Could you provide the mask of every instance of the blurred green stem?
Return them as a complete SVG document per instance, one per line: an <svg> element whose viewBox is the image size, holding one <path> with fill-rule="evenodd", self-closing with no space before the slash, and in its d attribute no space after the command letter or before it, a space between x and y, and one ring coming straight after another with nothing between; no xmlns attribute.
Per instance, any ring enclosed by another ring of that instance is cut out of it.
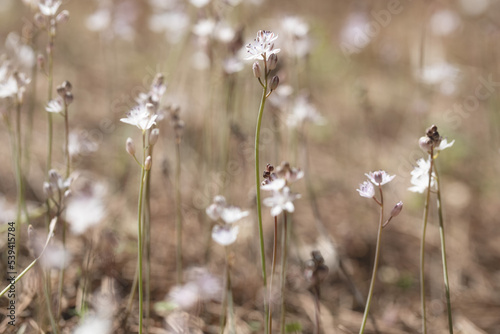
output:
<svg viewBox="0 0 500 334"><path fill-rule="evenodd" d="M273 251L272 266L272 270L270 278L269 299L269 323L268 327L269 329L269 333L272 333L272 291L276 265L277 249L278 237L277 239L278 233L278 223L277 216L275 216L274 219L274 230Z"/></svg>
<svg viewBox="0 0 500 334"><path fill-rule="evenodd" d="M364 333L365 328L368 317L369 311L371 304L373 293L375 283L377 274L379 258L380 258L381 235L383 226L384 207L383 200L383 194L381 186L379 184L380 199L380 203L376 200L380 207L380 215L378 231L377 236L375 256L372 277L371 281L367 300L361 327L359 332L360 334Z"/></svg>
<svg viewBox="0 0 500 334"><path fill-rule="evenodd" d="M183 279L182 278L183 259L182 250L182 216L180 183L181 175L181 162L180 149L181 139L176 137L176 156L175 187L176 219L176 262L177 280L177 284L182 284Z"/></svg>
<svg viewBox="0 0 500 334"><path fill-rule="evenodd" d="M280 329L280 333L283 334L286 332L285 323L285 317L286 313L285 304L285 299L286 277L287 255L287 245L288 235L287 220L287 216L286 211L283 211L284 220L283 221L282 245L281 257L281 311L280 320L281 324Z"/></svg>
<svg viewBox="0 0 500 334"><path fill-rule="evenodd" d="M139 334L142 334L143 326L143 261L143 256L142 233L142 214L143 204L145 177L147 173L145 168L146 152L145 131L143 131L143 136L142 140L143 144L143 156L141 170L140 185L138 203L138 284L139 306Z"/></svg>
<svg viewBox="0 0 500 334"><path fill-rule="evenodd" d="M425 275L424 271L425 259L425 244L426 230L428 219L429 206L431 189L432 173L434 160L433 157L433 148L432 148L429 156L430 162L430 166L428 174L429 178L428 182L427 193L425 202L423 219L422 230L421 246L420 253L420 278L421 300L422 324L422 333L425 334L427 333L426 317L426 308L425 285Z"/></svg>
<svg viewBox="0 0 500 334"><path fill-rule="evenodd" d="M434 171L436 176L437 192L437 204L439 220L439 226L441 245L441 251L443 266L443 270L445 289L447 305L449 332L451 334L453 334L453 326L451 306L450 293L449 285L447 264L446 251L445 237L444 228L444 222L442 208L440 181L438 173L437 168L434 161Z"/></svg>
<svg viewBox="0 0 500 334"><path fill-rule="evenodd" d="M267 288L267 281L266 266L264 242L261 202L260 185L260 177L261 179L259 162L260 140L260 134L262 119L268 91L267 90L268 78L267 63L264 59L265 69L265 79L263 84L260 80L263 90L263 91L258 114L255 139L255 149L256 193L257 208L259 232L261 260L261 262L264 292ZM269 314L267 310L268 306L266 301L264 301L265 325L265 333L268 333Z"/></svg>

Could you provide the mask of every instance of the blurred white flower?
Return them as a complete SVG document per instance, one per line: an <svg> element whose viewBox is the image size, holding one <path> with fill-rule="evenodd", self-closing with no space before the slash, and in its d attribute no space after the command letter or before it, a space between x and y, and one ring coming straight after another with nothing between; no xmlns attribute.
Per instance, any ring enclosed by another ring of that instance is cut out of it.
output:
<svg viewBox="0 0 500 334"><path fill-rule="evenodd" d="M447 138L443 138L440 143L440 144L436 149L436 151L441 151L452 146L453 146L454 142L456 141L454 140L449 143L448 144Z"/></svg>
<svg viewBox="0 0 500 334"><path fill-rule="evenodd" d="M109 8L101 8L86 18L85 25L89 31L103 31L109 28L111 23L111 13Z"/></svg>
<svg viewBox="0 0 500 334"><path fill-rule="evenodd" d="M343 51L349 54L359 53L364 48L371 42L371 38L365 31L366 27L368 26L369 22L368 18L366 14L361 12L354 12L349 15L346 22L343 27L340 33L340 41L341 47Z"/></svg>
<svg viewBox="0 0 500 334"><path fill-rule="evenodd" d="M78 155L85 155L89 154L98 150L99 146L98 142L90 135L88 131L84 130L79 131L71 131L69 135L69 153L72 158Z"/></svg>
<svg viewBox="0 0 500 334"><path fill-rule="evenodd" d="M446 95L450 95L454 93L456 89L456 83L460 76L460 71L457 67L446 62L441 62L430 65L426 65L421 71L417 71L417 76L420 80L426 84L433 85L438 85L442 93Z"/></svg>
<svg viewBox="0 0 500 334"><path fill-rule="evenodd" d="M190 3L194 6L198 8L201 8L207 5L210 1L211 0L189 0Z"/></svg>
<svg viewBox="0 0 500 334"><path fill-rule="evenodd" d="M375 194L375 192L374 187L372 183L368 181L364 181L363 183L359 185L359 189L355 189L359 192L360 196L368 198L373 198Z"/></svg>
<svg viewBox="0 0 500 334"><path fill-rule="evenodd" d="M286 183L286 179L282 178L276 178L270 182L263 184L261 187L262 190L271 191L278 191L285 187Z"/></svg>
<svg viewBox="0 0 500 334"><path fill-rule="evenodd" d="M223 246L227 246L235 242L237 238L239 230L239 227L234 225L226 225L222 226L218 225L215 225L212 230L212 239L219 244Z"/></svg>
<svg viewBox="0 0 500 334"><path fill-rule="evenodd" d="M224 60L223 67L226 74L231 74L239 72L243 70L244 68L244 64L239 60L241 59L234 57L230 57L232 58L227 58Z"/></svg>
<svg viewBox="0 0 500 334"><path fill-rule="evenodd" d="M239 208L235 206L229 206L223 196L216 196L213 201L213 202L206 210L207 215L214 221L221 219L227 224L232 224L241 219L249 215L249 211L243 211Z"/></svg>
<svg viewBox="0 0 500 334"><path fill-rule="evenodd" d="M282 20L281 24L282 28L285 32L286 33L298 38L303 37L307 35L309 31L309 27L307 23L301 18L297 16L287 16Z"/></svg>
<svg viewBox="0 0 500 334"><path fill-rule="evenodd" d="M87 317L79 324L73 334L97 334L95 333L104 334L108 334L112 333L112 319L102 318L98 316L91 316Z"/></svg>
<svg viewBox="0 0 500 334"><path fill-rule="evenodd" d="M43 1L40 1L38 5L39 8L41 13L46 16L54 16L62 3L62 1L58 0L47 0Z"/></svg>
<svg viewBox="0 0 500 334"><path fill-rule="evenodd" d="M73 194L68 201L65 212L66 216L66 220L70 226L71 232L77 235L83 234L87 229L100 223L106 215L106 211L103 196L105 191L103 185L96 183L98 184L89 184L89 186L81 191L73 193Z"/></svg>
<svg viewBox="0 0 500 334"><path fill-rule="evenodd" d="M212 19L201 19L194 25L193 29L193 33L199 37L207 37L212 35L214 31L216 24L214 20Z"/></svg>
<svg viewBox="0 0 500 334"><path fill-rule="evenodd" d="M184 285L176 286L172 288L167 296L167 300L182 309L186 310L191 308L200 302L219 299L222 293L222 285L220 279L210 273L204 268L192 268L188 274L187 281Z"/></svg>
<svg viewBox="0 0 500 334"><path fill-rule="evenodd" d="M273 192L273 196L264 199L263 204L271 208L271 216L277 216L284 211L287 211L291 213L294 212L294 206L293 201L301 197L300 194L295 194L291 192L289 187L285 187L280 190Z"/></svg>
<svg viewBox="0 0 500 334"><path fill-rule="evenodd" d="M53 243L47 245L43 254L40 260L43 267L53 269L61 269L65 268L70 264L72 257L70 252L66 249L59 243Z"/></svg>
<svg viewBox="0 0 500 334"><path fill-rule="evenodd" d="M47 112L58 113L62 113L64 109L63 102L61 98L59 97L55 99L49 101L45 109L46 109Z"/></svg>
<svg viewBox="0 0 500 334"><path fill-rule="evenodd" d="M7 36L5 44L6 48L12 53L11 59L15 59L16 63L20 64L24 69L31 69L35 65L36 59L35 53L29 45L23 44L24 39L22 39L16 32L11 32ZM0 79L1 82L1 76Z"/></svg>
<svg viewBox="0 0 500 334"><path fill-rule="evenodd" d="M291 113L288 114L287 119L287 125L294 128L302 125L307 122L310 122L314 124L321 125L325 123L325 119L320 115L315 107L311 102L307 94L300 94L295 100Z"/></svg>
<svg viewBox="0 0 500 334"><path fill-rule="evenodd" d="M233 28L225 21L219 21L216 26L214 32L215 38L219 41L223 43L228 43L232 41L235 35L235 32Z"/></svg>
<svg viewBox="0 0 500 334"><path fill-rule="evenodd" d="M268 60L271 54L276 54L280 52L280 49L274 49L274 41L279 37L270 31L260 30L259 29L256 39L251 43L246 46L247 52L249 54L246 58L247 60L251 59L262 60Z"/></svg>
<svg viewBox="0 0 500 334"><path fill-rule="evenodd" d="M386 172L382 170L366 173L365 174L372 183L378 186L384 185L385 184L393 180L395 176L396 175L390 175Z"/></svg>
<svg viewBox="0 0 500 334"><path fill-rule="evenodd" d="M487 10L490 5L491 0L459 0L460 4L465 13L469 14L467 15L475 16L479 15L483 13Z"/></svg>
<svg viewBox="0 0 500 334"><path fill-rule="evenodd" d="M150 29L155 32L165 32L165 36L168 42L174 44L181 41L188 29L190 22L189 16L183 11L176 10L159 14L155 14L150 17L148 24Z"/></svg>
<svg viewBox="0 0 500 334"><path fill-rule="evenodd" d="M441 36L445 36L450 34L458 28L460 24L460 17L454 11L450 10L442 10L435 12L432 16L430 20L430 24L432 32L436 35Z"/></svg>
<svg viewBox="0 0 500 334"><path fill-rule="evenodd" d="M414 192L423 193L427 188L429 184L429 172L431 165L430 160L426 160L422 158L417 161L417 165L411 172L411 181L412 187L409 187L408 190ZM435 188L436 185L435 174L436 173L432 172L431 183L431 189Z"/></svg>
<svg viewBox="0 0 500 334"><path fill-rule="evenodd" d="M156 122L158 115L154 115L151 111L147 104L134 107L127 115L127 118L120 119L122 122L136 126L143 131L144 131L152 127Z"/></svg>
<svg viewBox="0 0 500 334"><path fill-rule="evenodd" d="M18 92L19 88L17 84L17 82L13 76L12 75L8 77L2 82L0 82L0 98L4 98L11 97L15 96Z"/></svg>

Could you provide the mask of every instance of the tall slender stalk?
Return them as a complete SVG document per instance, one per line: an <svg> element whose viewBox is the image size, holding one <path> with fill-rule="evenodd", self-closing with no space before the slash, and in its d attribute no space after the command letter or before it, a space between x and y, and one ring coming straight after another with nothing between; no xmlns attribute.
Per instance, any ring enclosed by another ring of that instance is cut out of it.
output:
<svg viewBox="0 0 500 334"><path fill-rule="evenodd" d="M379 224L376 243L375 257L371 281L367 300L364 313L361 327L359 332L360 334L364 333L365 328L368 317L369 311L371 304L375 282L378 268L378 264L380 255L381 237L383 225L384 207L383 198L383 194L381 186L379 184L380 199L379 203L380 207L380 215Z"/></svg>
<svg viewBox="0 0 500 334"><path fill-rule="evenodd" d="M266 263L265 256L264 240L262 218L260 183L260 178L261 180L259 161L260 139L260 134L263 112L268 94L268 78L267 63L264 59L265 69L265 79L263 83L260 80L263 90L257 120L255 140L255 158L256 194L257 208L259 232L260 245L261 261L262 272L264 291L266 291L267 285ZM265 325L265 333L268 333L269 315L267 311L268 307L266 301L264 301Z"/></svg>
<svg viewBox="0 0 500 334"><path fill-rule="evenodd" d="M442 208L441 193L440 182L438 173L437 168L434 161L434 171L436 176L437 192L437 203L439 222L439 228L441 244L441 251L443 266L443 274L444 278L445 290L447 305L449 332L451 334L453 334L453 325L451 307L450 292L448 274L446 253L446 249L444 227L444 222Z"/></svg>
<svg viewBox="0 0 500 334"><path fill-rule="evenodd" d="M275 273L276 263L277 252L278 234L278 220L277 216L275 216L274 229L273 251L272 266L272 270L270 278L269 297L269 320L268 329L269 333L272 333L272 295L273 281Z"/></svg>
<svg viewBox="0 0 500 334"><path fill-rule="evenodd" d="M429 207L431 188L432 173L434 160L433 157L433 150L431 147L430 158L429 179L428 183L427 192L424 209L422 229L422 233L420 253L420 278L421 300L422 324L422 333L427 334L426 311L425 283L425 275L424 271L425 259L425 241L428 218Z"/></svg>
<svg viewBox="0 0 500 334"><path fill-rule="evenodd" d="M287 243L288 235L287 220L287 216L286 211L283 211L284 221L283 219L282 240L281 263L281 309L280 322L281 324L280 329L280 333L283 334L285 333L285 317L286 313L285 304L285 299L286 277L287 253Z"/></svg>
<svg viewBox="0 0 500 334"><path fill-rule="evenodd" d="M181 196L180 186L181 172L181 165L180 146L181 140L179 136L176 140L176 160L175 183L175 187L176 219L176 262L177 280L177 284L182 284L182 270L183 266L182 243L182 219Z"/></svg>
<svg viewBox="0 0 500 334"><path fill-rule="evenodd" d="M16 109L16 128L15 139L13 138L14 143L13 147L13 151L15 162L16 187L17 189L17 205L15 227L16 233L20 233L21 214L21 210L23 206L24 201L23 186L23 179L21 161L22 148L21 137L21 102L18 96L15 101ZM18 236L15 240L15 254L19 256L19 247L20 237Z"/></svg>

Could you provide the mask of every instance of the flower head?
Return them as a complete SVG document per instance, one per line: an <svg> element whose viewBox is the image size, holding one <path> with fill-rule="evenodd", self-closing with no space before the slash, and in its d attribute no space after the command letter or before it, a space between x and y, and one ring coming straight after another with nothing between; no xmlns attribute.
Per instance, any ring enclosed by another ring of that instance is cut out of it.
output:
<svg viewBox="0 0 500 334"><path fill-rule="evenodd" d="M63 110L63 102L61 98L57 98L49 101L46 107L46 111L48 112L57 113L61 113Z"/></svg>
<svg viewBox="0 0 500 334"><path fill-rule="evenodd" d="M206 210L207 215L214 221L221 219L227 224L232 224L236 222L249 215L249 211L243 211L239 208L235 206L231 206L227 204L226 199L222 196L216 196L213 202Z"/></svg>
<svg viewBox="0 0 500 334"><path fill-rule="evenodd" d="M120 119L122 122L137 126L140 129L144 131L152 127L156 122L158 115L154 115L152 111L152 105L148 103L148 104L135 107L127 114L127 118Z"/></svg>
<svg viewBox="0 0 500 334"><path fill-rule="evenodd" d="M235 225L227 225L227 224L222 226L220 225L215 225L212 230L212 239L219 244L223 246L227 246L235 242L237 238L239 230L239 227Z"/></svg>
<svg viewBox="0 0 500 334"><path fill-rule="evenodd" d="M46 1L41 1L38 5L41 13L46 16L54 16L59 8L62 2L63 1L58 0L54 1L55 0L44 0Z"/></svg>
<svg viewBox="0 0 500 334"><path fill-rule="evenodd" d="M300 194L291 193L290 188L285 186L281 190L273 192L273 196L264 199L263 204L271 208L271 216L278 216L282 211L294 212L294 206L293 201L301 197Z"/></svg>
<svg viewBox="0 0 500 334"><path fill-rule="evenodd" d="M454 142L456 141L454 140L449 143L448 144L447 138L443 138L440 143L438 147L436 149L437 151L441 151L452 146L453 146Z"/></svg>
<svg viewBox="0 0 500 334"><path fill-rule="evenodd" d="M395 176L396 175L390 175L386 172L382 170L366 173L365 174L372 183L379 186L383 185L393 180Z"/></svg>
<svg viewBox="0 0 500 334"><path fill-rule="evenodd" d="M409 187L408 190L414 192L423 193L427 188L429 184L429 171L431 167L431 161L429 160L419 159L417 162L417 166L411 172L411 181L412 187ZM431 178L431 188L434 188L436 185L435 175L432 171Z"/></svg>
<svg viewBox="0 0 500 334"><path fill-rule="evenodd" d="M363 183L359 185L359 189L356 190L359 192L360 196L368 198L373 198L375 194L375 192L374 187L372 183L368 181L364 181Z"/></svg>
<svg viewBox="0 0 500 334"><path fill-rule="evenodd" d="M271 54L276 54L280 52L280 49L274 49L274 41L279 37L272 32L264 30L259 30L256 39L251 43L246 46L249 55L245 59L250 59L263 60L267 61Z"/></svg>

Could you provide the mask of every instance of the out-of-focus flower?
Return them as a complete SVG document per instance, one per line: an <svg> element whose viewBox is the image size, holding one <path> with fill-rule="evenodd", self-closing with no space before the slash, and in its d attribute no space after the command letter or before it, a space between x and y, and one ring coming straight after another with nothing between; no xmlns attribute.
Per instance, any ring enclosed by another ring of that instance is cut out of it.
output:
<svg viewBox="0 0 500 334"><path fill-rule="evenodd" d="M431 167L431 161L420 158L417 162L417 166L411 171L411 181L412 187L409 187L408 190L414 192L423 193L427 188L429 184L429 171ZM433 171L431 174L431 189L434 189L436 185L435 174Z"/></svg>
<svg viewBox="0 0 500 334"><path fill-rule="evenodd" d="M46 268L57 269L62 269L66 267L70 264L72 257L71 253L60 244L55 242L54 244L49 244L47 245L43 254L41 258L40 258L42 266Z"/></svg>
<svg viewBox="0 0 500 334"><path fill-rule="evenodd" d="M201 8L206 6L210 1L211 0L189 0L190 3L194 6L198 8Z"/></svg>
<svg viewBox="0 0 500 334"><path fill-rule="evenodd" d="M187 282L183 285L176 286L171 289L167 297L167 300L182 309L186 310L194 306L199 302L219 299L222 292L222 285L220 279L219 279L210 273L204 268L192 268L187 276Z"/></svg>
<svg viewBox="0 0 500 334"><path fill-rule="evenodd" d="M299 57L303 57L309 54L311 48L311 44L309 36L308 37L309 28L308 24L301 18L296 16L287 16L282 20L281 25L283 30L285 34L285 38L289 40L289 43L284 44L287 45L286 52L292 55Z"/></svg>
<svg viewBox="0 0 500 334"><path fill-rule="evenodd" d="M111 13L109 9L110 8L101 8L86 18L85 24L88 30L93 31L100 32L98 31L103 31L109 28L111 23Z"/></svg>
<svg viewBox="0 0 500 334"><path fill-rule="evenodd" d="M220 225L215 225L212 230L212 239L219 244L223 246L227 246L230 245L236 241L238 235L239 229L239 227L235 225L227 225L227 224L222 226Z"/></svg>
<svg viewBox="0 0 500 334"><path fill-rule="evenodd" d="M89 183L85 188L80 191L74 193L68 201L65 212L66 216L66 220L69 224L72 232L77 235L83 234L87 229L100 223L106 215L106 210L103 196L105 192L104 186L98 183L92 184Z"/></svg>
<svg viewBox="0 0 500 334"><path fill-rule="evenodd" d="M441 36L447 36L453 32L459 27L460 23L460 18L454 11L446 9L448 10L442 10L435 12L432 16L430 20L430 24L432 32L436 35Z"/></svg>
<svg viewBox="0 0 500 334"><path fill-rule="evenodd" d="M231 74L239 72L243 70L244 69L244 65L237 57L226 58L223 64L223 67L226 74Z"/></svg>
<svg viewBox="0 0 500 334"><path fill-rule="evenodd" d="M375 194L375 192L374 187L372 183L368 181L364 181L363 183L359 185L359 189L356 190L359 192L360 196L368 198L373 198Z"/></svg>
<svg viewBox="0 0 500 334"><path fill-rule="evenodd" d="M122 122L136 126L143 131L144 131L152 127L156 122L158 115L154 115L151 110L151 108L147 105L141 105L135 107L127 114L127 118L120 119Z"/></svg>
<svg viewBox="0 0 500 334"><path fill-rule="evenodd" d="M271 214L273 217L278 215L284 211L287 211L291 213L294 212L294 206L293 201L301 197L300 194L295 194L291 192L289 187L285 187L280 190L273 192L273 196L264 199L263 204L271 208Z"/></svg>
<svg viewBox="0 0 500 334"><path fill-rule="evenodd" d="M447 138L443 138L440 143L438 147L436 149L437 151L441 151L452 146L453 146L454 142L456 141L454 140L449 143L448 144Z"/></svg>
<svg viewBox="0 0 500 334"><path fill-rule="evenodd" d="M30 82L31 80L24 75L24 73L15 72L9 76L2 82L0 82L0 98L18 97L16 99L22 100L26 87Z"/></svg>
<svg viewBox="0 0 500 334"><path fill-rule="evenodd" d="M57 12L59 8L62 3L62 1L58 0L47 0L43 1L40 1L38 5L39 8L41 13L46 16L54 16Z"/></svg>
<svg viewBox="0 0 500 334"><path fill-rule="evenodd" d="M22 67L23 70L27 70L31 69L34 65L36 61L36 57L32 47L23 43L24 39L23 39L16 33L12 32L7 35L5 44L6 48L9 52L11 54L10 59L13 60ZM1 82L1 75L0 80Z"/></svg>
<svg viewBox="0 0 500 334"><path fill-rule="evenodd" d="M216 24L216 22L212 19L202 19L196 23L193 28L193 33L198 36L201 37L207 37L212 35L214 31Z"/></svg>
<svg viewBox="0 0 500 334"><path fill-rule="evenodd" d="M272 32L264 30L259 30L256 39L251 43L246 46L247 52L249 54L245 59L268 60L271 54L276 54L280 52L280 49L274 49L274 41L279 37Z"/></svg>
<svg viewBox="0 0 500 334"><path fill-rule="evenodd" d="M384 185L385 184L393 180L395 176L396 175L390 175L386 172L382 170L366 173L365 174L372 183L378 186Z"/></svg>
<svg viewBox="0 0 500 334"><path fill-rule="evenodd" d="M221 219L227 224L232 224L236 222L249 215L249 211L243 211L239 208L235 206L231 206L227 204L226 199L222 196L216 196L213 201L213 202L206 210L207 215L214 221Z"/></svg>
<svg viewBox="0 0 500 334"><path fill-rule="evenodd" d="M49 181L44 183L44 190L48 190L49 197L53 197L49 194L55 195L53 194L59 194L64 195L71 185L73 181L73 177L64 178L55 170L53 169L49 171Z"/></svg>
<svg viewBox="0 0 500 334"><path fill-rule="evenodd" d="M84 130L77 131L71 131L69 135L69 153L72 158L78 155L86 155L97 151L99 147L98 142L90 135L88 131Z"/></svg>
<svg viewBox="0 0 500 334"><path fill-rule="evenodd" d="M189 17L184 11L176 10L172 10L167 12L152 15L149 20L148 24L150 29L155 32L165 32L165 36L168 42L173 44L177 43L182 40L183 37L187 31L190 23Z"/></svg>
<svg viewBox="0 0 500 334"><path fill-rule="evenodd" d="M320 115L314 105L310 101L308 95L304 94L300 94L295 100L291 113L288 114L287 121L287 125L294 128L306 123L307 122L312 122L310 123L321 125L325 123L325 119Z"/></svg>
<svg viewBox="0 0 500 334"><path fill-rule="evenodd" d="M91 316L87 317L79 324L73 334L96 334L94 333L107 334L112 333L112 319L103 318L98 316Z"/></svg>
<svg viewBox="0 0 500 334"><path fill-rule="evenodd" d="M62 113L64 109L63 103L62 99L58 97L58 98L50 100L45 108L47 112L58 113Z"/></svg>
<svg viewBox="0 0 500 334"><path fill-rule="evenodd" d="M417 70L416 75L420 80L426 84L439 86L441 92L446 95L450 95L454 93L456 89L456 82L459 80L460 70L455 66L446 62L439 62L431 65L427 65L421 70Z"/></svg>
<svg viewBox="0 0 500 334"><path fill-rule="evenodd" d="M345 55L357 54L363 49L370 43L372 38L367 34L365 29L369 25L369 21L367 15L361 12L354 12L348 16L347 20L342 29L340 35L340 44L341 48Z"/></svg>

